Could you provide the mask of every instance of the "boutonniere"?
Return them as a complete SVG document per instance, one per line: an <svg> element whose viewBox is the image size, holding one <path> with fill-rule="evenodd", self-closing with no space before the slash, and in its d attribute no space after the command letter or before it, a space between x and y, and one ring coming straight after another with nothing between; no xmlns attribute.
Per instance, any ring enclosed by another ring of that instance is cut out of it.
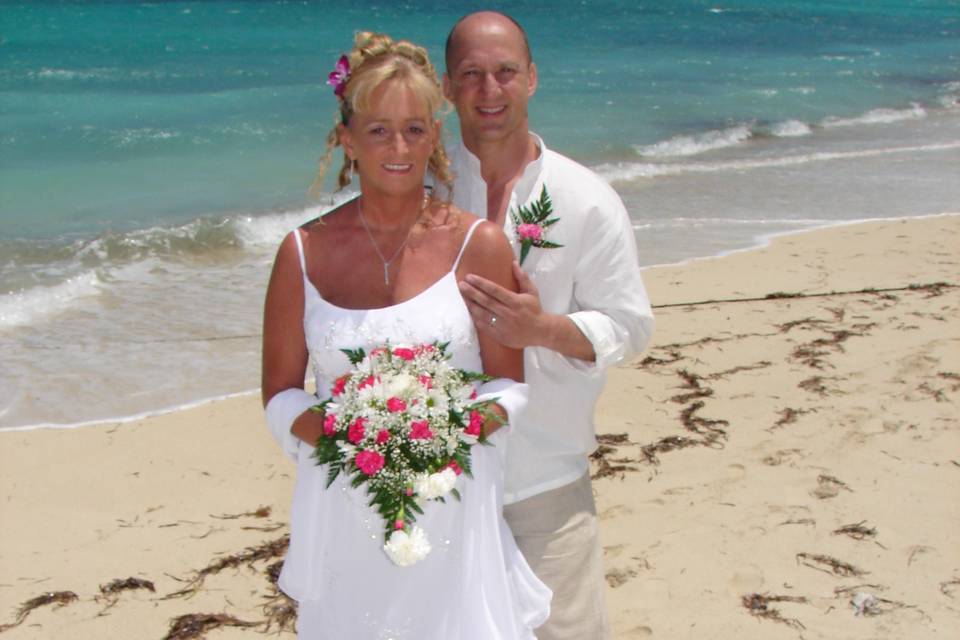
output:
<svg viewBox="0 0 960 640"><path fill-rule="evenodd" d="M559 248L564 246L544 239L544 236L548 227L559 221L559 217L553 217L552 203L545 184L538 200L525 207L521 206L515 212L511 212L511 217L521 244L520 261L521 266L531 247L544 248Z"/></svg>

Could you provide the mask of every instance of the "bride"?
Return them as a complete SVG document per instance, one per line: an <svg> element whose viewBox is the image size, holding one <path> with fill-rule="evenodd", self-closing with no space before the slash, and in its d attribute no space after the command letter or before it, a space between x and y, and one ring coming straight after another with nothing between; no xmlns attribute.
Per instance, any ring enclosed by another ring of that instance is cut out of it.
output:
<svg viewBox="0 0 960 640"><path fill-rule="evenodd" d="M271 433L298 466L291 515L291 542L278 585L299 603L298 638L318 639L533 640L533 629L548 617L550 591L529 571L502 516L502 465L510 414L525 403L521 351L507 348L477 332L456 285L466 273L475 273L514 290L511 247L500 228L433 197L423 186L427 170L448 187L452 181L435 116L444 102L437 77L424 48L380 34L358 33L353 50L341 58L329 80L339 103L338 123L330 133L325 164L334 148L341 145L345 161L337 179L341 188L359 176L360 196L291 232L280 245L267 291L264 314L262 392ZM478 388L479 398L496 398L494 410L508 425L490 419L483 425L493 447L473 446L471 455L472 477L458 476L457 487L461 499L427 503L417 521L430 535L433 550L414 566L396 567L383 551L383 527L362 486L354 489L343 473L327 488L327 471L310 456L323 431L324 414L308 410L330 396L331 384L351 368L343 349L370 349L389 340L390 344L448 342L453 367L483 372L494 379ZM316 375L317 396L303 391L306 367Z"/></svg>

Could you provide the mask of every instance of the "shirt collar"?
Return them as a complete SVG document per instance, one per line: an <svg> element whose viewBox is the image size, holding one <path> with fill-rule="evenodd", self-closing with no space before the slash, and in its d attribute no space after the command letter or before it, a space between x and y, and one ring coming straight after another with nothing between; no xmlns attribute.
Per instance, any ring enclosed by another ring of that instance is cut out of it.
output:
<svg viewBox="0 0 960 640"><path fill-rule="evenodd" d="M530 130L529 135L533 137L539 151L538 157L526 166L522 175L515 185L513 190L518 202L525 202L529 197L543 169L547 148L541 137ZM480 160L461 142L458 157L459 163L464 165L466 175L474 176L482 181Z"/></svg>
<svg viewBox="0 0 960 640"><path fill-rule="evenodd" d="M547 150L543 141L537 134L530 132L530 134L534 139L539 151L538 157L526 166L522 175L515 185L513 190L518 202L523 203L529 199L532 192L538 179L542 173L544 165L544 160Z"/></svg>

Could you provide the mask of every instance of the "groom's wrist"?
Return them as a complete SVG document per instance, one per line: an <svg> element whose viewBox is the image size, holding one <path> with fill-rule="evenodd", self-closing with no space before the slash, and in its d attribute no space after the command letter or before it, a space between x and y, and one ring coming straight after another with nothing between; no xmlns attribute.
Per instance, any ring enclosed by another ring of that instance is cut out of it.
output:
<svg viewBox="0 0 960 640"><path fill-rule="evenodd" d="M593 345L576 324L567 315L544 313L538 330L533 333L538 338L537 343L530 346L539 346L556 352L564 356L592 362L596 357Z"/></svg>

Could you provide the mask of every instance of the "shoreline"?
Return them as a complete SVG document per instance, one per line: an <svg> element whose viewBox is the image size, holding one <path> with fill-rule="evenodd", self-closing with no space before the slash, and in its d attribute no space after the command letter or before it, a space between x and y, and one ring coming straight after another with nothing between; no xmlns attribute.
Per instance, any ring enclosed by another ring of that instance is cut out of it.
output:
<svg viewBox="0 0 960 640"><path fill-rule="evenodd" d="M708 261L720 259L739 254L769 248L774 241L781 238L817 232L854 225L915 220L955 216L960 216L960 212L946 211L945 212L899 216L887 218L879 217L832 221L804 228L758 235L752 238L753 244L747 247L722 251L715 254L684 259L676 262L652 264L641 267L641 272L665 268L682 267Z"/></svg>
<svg viewBox="0 0 960 640"><path fill-rule="evenodd" d="M871 640L880 637L938 638L960 623L960 551L953 538L960 519L955 488L960 478L957 349L960 344L960 287L950 286L797 298L762 298L777 291L857 291L955 280L959 268L960 214L828 228L778 239L767 247L691 264L644 270L652 300L678 306L660 309L653 344L639 357L612 370L594 418L601 445L591 462L605 559L608 605L615 639L741 637ZM180 616L212 616L217 638L252 638L268 628L292 638L273 574L284 551L294 470L265 428L259 401L252 393L126 423L108 422L82 429L0 432L0 482L5 526L0 533L0 626L13 623L24 604L45 593L62 592L61 605L41 604L1 637L16 640L38 637L162 637ZM851 603L858 592L874 598L865 615L856 615ZM752 298L734 305L718 298Z"/></svg>
<svg viewBox="0 0 960 640"><path fill-rule="evenodd" d="M834 221L818 226L789 231L777 232L755 236L749 247L724 251L713 255L690 258L672 263L655 264L641 267L641 271L645 274L663 269L683 268L769 248L778 239L858 225L944 218L960 216L960 212L943 212L932 214L908 215L892 218L874 218ZM4 427L0 426L0 433L15 432L26 432L40 430L69 430L94 427L108 423L113 424L125 424L152 417L174 413L206 404L259 393L259 389L252 388L198 399L157 409L149 409L130 415L99 418L72 423L42 423ZM650 296L655 310L659 307L655 298Z"/></svg>

